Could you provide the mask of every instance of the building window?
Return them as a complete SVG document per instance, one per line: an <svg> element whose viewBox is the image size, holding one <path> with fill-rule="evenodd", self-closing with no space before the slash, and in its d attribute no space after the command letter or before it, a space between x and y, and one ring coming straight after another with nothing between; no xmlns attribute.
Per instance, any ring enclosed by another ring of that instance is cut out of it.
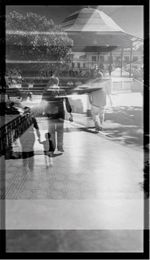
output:
<svg viewBox="0 0 150 260"><path fill-rule="evenodd" d="M138 60L138 56L133 56L133 61L137 61Z"/></svg>
<svg viewBox="0 0 150 260"><path fill-rule="evenodd" d="M83 63L83 68L87 67L86 66L86 65L87 64Z"/></svg>
<svg viewBox="0 0 150 260"><path fill-rule="evenodd" d="M120 56L116 56L115 60L116 58L116 61L118 61L122 58Z"/></svg>
<svg viewBox="0 0 150 260"><path fill-rule="evenodd" d="M77 67L80 68L80 63L77 63Z"/></svg>
<svg viewBox="0 0 150 260"><path fill-rule="evenodd" d="M72 63L72 68L74 68L74 63Z"/></svg>
<svg viewBox="0 0 150 260"><path fill-rule="evenodd" d="M109 63L113 63L113 56L109 55L108 58Z"/></svg>
<svg viewBox="0 0 150 260"><path fill-rule="evenodd" d="M100 56L100 62L102 62L103 64L104 60L104 56Z"/></svg>
<svg viewBox="0 0 150 260"><path fill-rule="evenodd" d="M92 61L95 62L96 62L96 56L92 56Z"/></svg>
<svg viewBox="0 0 150 260"><path fill-rule="evenodd" d="M105 62L108 62L109 58L108 55L105 55Z"/></svg>
<svg viewBox="0 0 150 260"><path fill-rule="evenodd" d="M124 56L124 61L127 63L129 63L129 56Z"/></svg>

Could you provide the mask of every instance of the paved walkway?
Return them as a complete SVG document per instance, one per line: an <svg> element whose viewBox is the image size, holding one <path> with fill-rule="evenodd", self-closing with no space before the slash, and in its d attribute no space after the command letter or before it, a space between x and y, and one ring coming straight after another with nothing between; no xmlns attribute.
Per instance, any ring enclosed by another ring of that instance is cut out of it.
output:
<svg viewBox="0 0 150 260"><path fill-rule="evenodd" d="M46 168L41 146L36 140L35 147L35 155L34 159L35 163L34 172L24 175L22 169L22 159L6 160L6 227L9 231L7 233L7 251L39 252L94 251L106 252L115 251L121 251L142 252L143 242L142 234L143 224L143 194L140 184L143 179L143 153L141 149L136 150L114 142L105 138L101 133L97 134L91 128L89 132L77 122L70 123L65 121L64 145L65 153L56 155L53 159L54 163L53 167ZM47 123L45 118L38 118L40 129L43 137L47 129Z"/></svg>
<svg viewBox="0 0 150 260"><path fill-rule="evenodd" d="M74 122L72 123L65 121L64 142L64 154L56 153L53 159L54 166L46 169L42 148L38 141L35 141L34 172L24 175L22 167L22 159L6 160L6 226L7 230L6 243L6 248L8 252L118 252L143 252L143 225L144 219L143 202L143 192L141 186L143 179L142 118L142 95L139 93L131 93L121 94L112 95L112 107L108 105L106 113L106 119L103 133L95 133L93 126L93 121L85 115L74 114ZM38 118L42 138L47 130L47 122L45 118ZM14 145L14 149L20 149L18 140ZM39 97L36 98L34 106L38 102Z"/></svg>

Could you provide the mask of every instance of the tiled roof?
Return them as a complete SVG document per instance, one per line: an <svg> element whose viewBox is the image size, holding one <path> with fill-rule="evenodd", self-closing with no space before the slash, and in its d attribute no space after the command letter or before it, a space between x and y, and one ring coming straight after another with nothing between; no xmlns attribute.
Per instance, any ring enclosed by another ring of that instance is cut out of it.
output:
<svg viewBox="0 0 150 260"><path fill-rule="evenodd" d="M94 31L98 32L115 31L123 31L123 29L118 26L111 18L102 11L96 9L90 8L84 8L79 11L70 15L63 21L62 26L65 30L66 31Z"/></svg>
<svg viewBox="0 0 150 260"><path fill-rule="evenodd" d="M112 47L127 48L131 47L132 43L133 42L138 40L138 38L134 36L127 33L119 26L107 15L102 11L97 9L91 8L84 8L70 15L62 22L62 26L63 30L67 32L70 37L74 41L73 50L77 51L78 50L85 51L85 47L90 47L93 49L99 48L99 51L103 47L108 47L107 50L105 51L110 51L108 48Z"/></svg>

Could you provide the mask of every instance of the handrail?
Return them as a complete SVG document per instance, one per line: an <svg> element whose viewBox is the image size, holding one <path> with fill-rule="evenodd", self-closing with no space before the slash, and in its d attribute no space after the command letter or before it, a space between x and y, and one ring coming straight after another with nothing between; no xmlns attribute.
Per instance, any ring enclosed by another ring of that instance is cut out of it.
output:
<svg viewBox="0 0 150 260"><path fill-rule="evenodd" d="M5 155L5 153L11 146L14 141L19 137L31 126L32 122L32 118L30 114L25 114L27 115L20 115L16 118L9 122L5 125L0 128L0 156Z"/></svg>
<svg viewBox="0 0 150 260"><path fill-rule="evenodd" d="M133 78L133 80L142 85L143 85L143 81L141 81L135 78Z"/></svg>

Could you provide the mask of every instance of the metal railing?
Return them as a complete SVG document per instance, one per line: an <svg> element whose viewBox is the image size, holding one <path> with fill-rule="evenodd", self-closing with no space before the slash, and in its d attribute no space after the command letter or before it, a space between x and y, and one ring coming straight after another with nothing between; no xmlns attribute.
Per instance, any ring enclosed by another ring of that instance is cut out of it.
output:
<svg viewBox="0 0 150 260"><path fill-rule="evenodd" d="M12 147L12 143L24 133L32 124L32 118L30 114L25 114L27 115L20 115L16 118L6 124L0 128L0 156L5 155L6 152Z"/></svg>

